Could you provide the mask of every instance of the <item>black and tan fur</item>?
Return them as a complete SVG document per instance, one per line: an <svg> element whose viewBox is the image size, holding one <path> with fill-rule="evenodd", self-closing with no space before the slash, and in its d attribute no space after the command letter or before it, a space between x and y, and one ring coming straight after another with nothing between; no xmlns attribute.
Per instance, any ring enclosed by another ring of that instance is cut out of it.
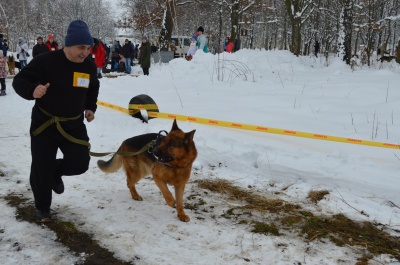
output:
<svg viewBox="0 0 400 265"><path fill-rule="evenodd" d="M116 154L108 161L99 160L97 164L102 171L108 173L115 172L123 166L127 179L127 185L134 200L141 201L143 200L136 190L135 185L139 180L145 176L152 174L154 181L162 193L167 204L172 207L176 206L178 218L182 221L186 222L190 221L190 217L184 212L183 202L183 198L185 186L190 177L192 165L197 155L197 152L193 138L195 130L185 133L177 126L176 120L174 120L171 131L154 148L153 152L146 151L140 154L132 156L124 156ZM152 140L156 140L159 134L155 133L150 133L133 137L125 140L121 145L117 152L136 152ZM172 185L175 189L175 195L176 201L169 190L167 185Z"/></svg>

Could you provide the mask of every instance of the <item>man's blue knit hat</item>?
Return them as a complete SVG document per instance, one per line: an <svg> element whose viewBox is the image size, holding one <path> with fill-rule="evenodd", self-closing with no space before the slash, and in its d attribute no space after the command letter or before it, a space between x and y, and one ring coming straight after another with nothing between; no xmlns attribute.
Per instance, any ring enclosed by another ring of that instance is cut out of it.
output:
<svg viewBox="0 0 400 265"><path fill-rule="evenodd" d="M67 30L67 34L65 37L65 45L66 47L78 45L93 45L93 39L89 31L89 29L87 25L84 21L80 20L76 20L71 22Z"/></svg>

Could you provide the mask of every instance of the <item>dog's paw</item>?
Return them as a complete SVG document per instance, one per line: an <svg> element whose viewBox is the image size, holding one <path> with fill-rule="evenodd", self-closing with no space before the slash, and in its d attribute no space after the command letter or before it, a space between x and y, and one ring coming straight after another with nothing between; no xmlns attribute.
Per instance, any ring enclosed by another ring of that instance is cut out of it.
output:
<svg viewBox="0 0 400 265"><path fill-rule="evenodd" d="M190 217L188 215L184 214L178 214L178 219L179 217L180 221L185 222L189 222L190 221Z"/></svg>
<svg viewBox="0 0 400 265"><path fill-rule="evenodd" d="M176 203L174 199L172 199L174 198L170 199L166 200L168 199L165 200L168 206L173 207L174 208Z"/></svg>
<svg viewBox="0 0 400 265"><path fill-rule="evenodd" d="M141 196L137 195L138 196L132 196L132 200L133 199L137 201L143 201L143 198Z"/></svg>

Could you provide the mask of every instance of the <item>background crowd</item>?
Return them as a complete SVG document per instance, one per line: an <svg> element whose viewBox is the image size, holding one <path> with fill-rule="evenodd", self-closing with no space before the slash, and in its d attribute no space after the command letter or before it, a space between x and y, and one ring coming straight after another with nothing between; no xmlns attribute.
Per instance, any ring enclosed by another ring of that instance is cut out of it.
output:
<svg viewBox="0 0 400 265"><path fill-rule="evenodd" d="M131 74L132 68L136 62L141 66L144 75L149 75L149 71L151 64L151 54L161 50L158 41L150 42L146 36L142 36L141 43L134 44L131 40L127 39L121 44L119 40L115 40L108 45L98 38L93 38L93 46L88 57L95 62L97 69L97 78L102 78L102 73L114 71L127 74ZM29 56L36 57L44 53L56 51L62 48L56 40L54 34L48 34L46 41L42 36L37 36L36 43L32 49L32 54L29 53L29 49L27 41L22 37L18 37L18 42L14 51L9 50L8 40L3 38L3 34L0 34L0 79L1 89L0 96L6 95L5 79L8 74L15 74L14 70L16 67L20 71L27 66ZM199 49L206 53L211 52L214 54L225 51L231 53L240 49L240 39L236 38L233 42L228 35L224 41L213 39L210 47L209 41L204 29L201 25L191 37L189 50L185 54L186 60L191 60ZM170 51L176 52L178 44L173 41L168 46Z"/></svg>

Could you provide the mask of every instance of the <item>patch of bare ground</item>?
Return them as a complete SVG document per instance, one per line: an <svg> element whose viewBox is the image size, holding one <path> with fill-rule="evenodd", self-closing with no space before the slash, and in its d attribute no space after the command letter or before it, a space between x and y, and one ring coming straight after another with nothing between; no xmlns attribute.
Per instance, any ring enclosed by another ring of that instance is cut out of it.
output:
<svg viewBox="0 0 400 265"><path fill-rule="evenodd" d="M400 238L394 237L378 228L376 224L369 222L358 222L351 220L342 214L330 215L317 215L310 211L304 209L299 205L290 203L280 199L268 198L268 196L257 194L253 191L235 186L230 181L219 179L209 180L196 180L199 188L224 195L227 199L233 202L241 202L240 206L235 206L225 211L222 217L229 218L236 218L239 224L250 226L251 231L255 233L268 234L278 236L285 232L289 232L303 238L308 241L312 241L318 239L328 239L339 247L347 246L362 250L356 264L359 265L366 265L373 257L382 254L387 254L400 261ZM330 191L322 190L320 191L310 191L308 197L311 202L317 203L325 197ZM199 203L185 206L188 208L196 209L200 207Z"/></svg>
<svg viewBox="0 0 400 265"><path fill-rule="evenodd" d="M83 261L77 264L88 265L103 265L105 264L122 265L134 264L127 262L115 258L113 253L102 247L93 239L91 235L78 230L78 228L71 222L54 219L50 222L42 224L57 234L57 241L68 247L71 251L73 253ZM17 220L26 221L26 222L39 224L36 220L35 215L35 208L32 203L22 196L13 194L11 194L4 197L10 206L17 208ZM79 254L84 254L84 258L82 260L82 255Z"/></svg>

